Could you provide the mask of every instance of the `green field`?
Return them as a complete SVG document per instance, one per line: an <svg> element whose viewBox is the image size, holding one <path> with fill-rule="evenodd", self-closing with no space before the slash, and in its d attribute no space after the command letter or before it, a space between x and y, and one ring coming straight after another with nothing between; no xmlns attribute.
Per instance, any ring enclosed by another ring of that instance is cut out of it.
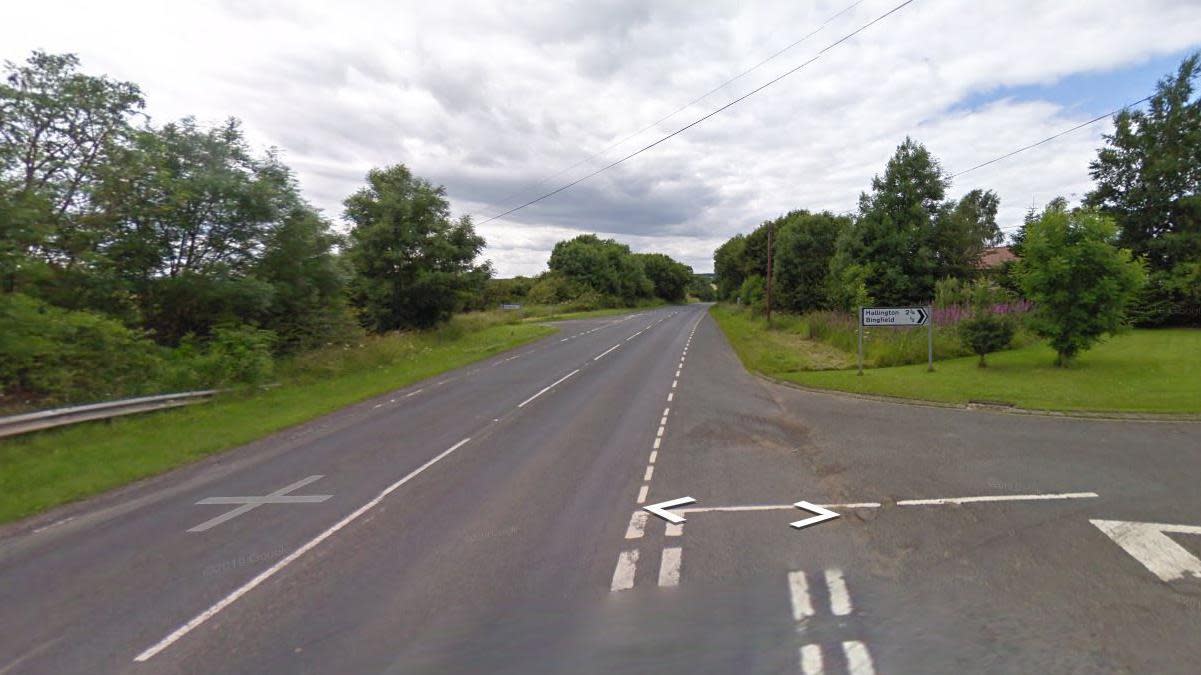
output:
<svg viewBox="0 0 1201 675"><path fill-rule="evenodd" d="M254 440L368 398L468 364L555 332L554 328L533 324L488 325L491 319L466 318L438 331L369 338L356 348L307 354L282 368L284 379L282 386L250 395L231 395L206 404L151 414L51 430L0 442L0 523L15 520L63 503L84 498Z"/></svg>
<svg viewBox="0 0 1201 675"><path fill-rule="evenodd" d="M829 345L765 329L763 323L727 309L715 308L712 313L747 368L772 377L810 387L959 404L977 401L1008 404L1027 409L1151 413L1201 413L1201 329L1133 330L1111 338L1079 356L1069 369L1054 367L1054 351L1041 344L988 355L988 368L978 368L975 356L935 362L935 373L926 372L926 364L868 369L859 377L853 367L854 355L832 349ZM830 364L841 370L813 370Z"/></svg>

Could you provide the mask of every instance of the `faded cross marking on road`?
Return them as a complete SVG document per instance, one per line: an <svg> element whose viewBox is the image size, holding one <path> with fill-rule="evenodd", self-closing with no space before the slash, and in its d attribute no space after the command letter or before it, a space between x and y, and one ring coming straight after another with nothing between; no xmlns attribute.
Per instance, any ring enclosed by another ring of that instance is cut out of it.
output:
<svg viewBox="0 0 1201 675"><path fill-rule="evenodd" d="M319 503L330 499L333 495L293 495L287 494L320 479L323 475L313 475L264 496L212 497L195 502L199 505L212 505L219 504L228 505L237 504L236 508L189 529L188 532L203 532L266 504L284 504Z"/></svg>

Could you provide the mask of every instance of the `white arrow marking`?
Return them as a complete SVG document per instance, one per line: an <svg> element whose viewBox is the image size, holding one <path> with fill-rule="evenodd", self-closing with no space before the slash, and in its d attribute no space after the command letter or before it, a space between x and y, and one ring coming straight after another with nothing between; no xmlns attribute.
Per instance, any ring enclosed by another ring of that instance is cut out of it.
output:
<svg viewBox="0 0 1201 675"><path fill-rule="evenodd" d="M839 517L839 514L823 507L804 501L800 501L792 505L797 508L809 511L818 515L798 521L790 523L792 527L800 529Z"/></svg>
<svg viewBox="0 0 1201 675"><path fill-rule="evenodd" d="M673 524L677 525L685 522L685 518L679 516L666 510L684 504L696 503L695 499L691 497L683 497L643 507L645 511L657 516Z"/></svg>
<svg viewBox="0 0 1201 675"><path fill-rule="evenodd" d="M1201 534L1201 527L1193 526L1120 521L1098 520L1092 519L1092 523L1163 581L1168 582L1189 577L1201 578L1201 560L1172 540L1164 533Z"/></svg>

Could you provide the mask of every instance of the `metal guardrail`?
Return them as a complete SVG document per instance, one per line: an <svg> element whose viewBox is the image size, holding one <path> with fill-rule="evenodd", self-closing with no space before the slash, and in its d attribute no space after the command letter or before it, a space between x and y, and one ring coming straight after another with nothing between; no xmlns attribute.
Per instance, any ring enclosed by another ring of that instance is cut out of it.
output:
<svg viewBox="0 0 1201 675"><path fill-rule="evenodd" d="M0 438L19 435L35 431L78 423L183 406L202 402L220 391L214 389L135 398L78 406L67 407L5 417L0 417Z"/></svg>

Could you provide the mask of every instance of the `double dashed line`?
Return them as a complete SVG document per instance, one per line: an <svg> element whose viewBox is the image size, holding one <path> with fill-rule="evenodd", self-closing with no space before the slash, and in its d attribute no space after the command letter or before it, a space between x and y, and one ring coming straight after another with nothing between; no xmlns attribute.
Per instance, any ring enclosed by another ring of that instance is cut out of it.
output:
<svg viewBox="0 0 1201 675"><path fill-rule="evenodd" d="M804 635L810 618L821 615L816 609L810 591L810 584L806 572L800 570L789 572L788 582L793 618L799 635ZM825 569L822 576L825 585L830 614L836 617L849 616L855 611L843 572L838 568ZM858 640L845 640L840 643L842 656L845 661L847 672L853 675L874 675L875 671L871 655L865 643ZM801 646L798 653L800 670L803 675L814 675L831 672L826 663L826 658L821 644L809 643Z"/></svg>
<svg viewBox="0 0 1201 675"><path fill-rule="evenodd" d="M646 502L671 411L671 406L693 337L701 319L697 319L689 333L667 397L668 406L664 408L654 439L636 501L639 506ZM615 568L610 587L611 592L633 589L639 557L639 549L621 550ZM657 585L664 587L671 587L679 585L682 562L682 547L664 547L661 556ZM648 513L639 509L632 514L625 535L626 540L640 539L645 535ZM683 524L666 524L666 537L680 537L683 533ZM629 338L636 337L637 333Z"/></svg>

